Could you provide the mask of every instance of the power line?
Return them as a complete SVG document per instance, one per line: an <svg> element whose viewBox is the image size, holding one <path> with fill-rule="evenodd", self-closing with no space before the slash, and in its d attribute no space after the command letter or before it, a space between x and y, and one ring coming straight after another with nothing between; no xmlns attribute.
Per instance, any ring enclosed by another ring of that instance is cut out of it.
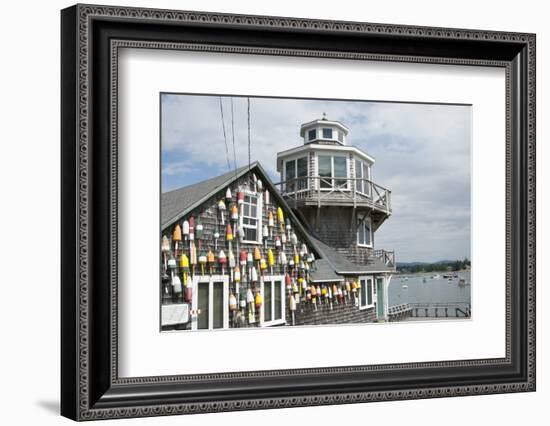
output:
<svg viewBox="0 0 550 426"><path fill-rule="evenodd" d="M232 137L233 150L234 162L234 169L236 172L237 166L236 158L235 143L234 122L234 118L233 101L233 97L231 97L231 117Z"/></svg>
<svg viewBox="0 0 550 426"><path fill-rule="evenodd" d="M248 164L250 170L251 160L251 147L250 128L250 99L248 96L247 101L247 107L248 127Z"/></svg>
<svg viewBox="0 0 550 426"><path fill-rule="evenodd" d="M223 109L222 100L221 96L220 95L219 100L221 114L222 126L224 139L226 154L226 158L228 167L228 171L231 171L231 169L229 157L229 151L227 142L225 126Z"/></svg>

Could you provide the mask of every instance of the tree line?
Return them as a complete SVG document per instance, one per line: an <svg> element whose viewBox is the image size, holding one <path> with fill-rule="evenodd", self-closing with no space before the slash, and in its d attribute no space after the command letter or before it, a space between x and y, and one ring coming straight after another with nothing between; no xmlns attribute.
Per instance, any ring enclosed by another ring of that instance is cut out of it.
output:
<svg viewBox="0 0 550 426"><path fill-rule="evenodd" d="M467 257L462 260L447 261L443 261L432 263L397 263L396 267L399 272L404 273L438 272L454 271L458 271L467 269L471 266L471 262Z"/></svg>

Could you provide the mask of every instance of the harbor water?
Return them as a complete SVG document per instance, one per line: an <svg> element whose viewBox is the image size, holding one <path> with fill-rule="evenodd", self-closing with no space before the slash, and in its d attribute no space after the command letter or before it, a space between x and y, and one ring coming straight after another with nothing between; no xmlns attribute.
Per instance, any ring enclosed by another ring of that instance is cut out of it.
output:
<svg viewBox="0 0 550 426"><path fill-rule="evenodd" d="M439 273L406 275L394 275L390 283L388 292L389 306L393 306L408 303L454 303L467 305L471 304L471 290L470 271L459 271L456 278L449 279L443 277L443 273Z"/></svg>

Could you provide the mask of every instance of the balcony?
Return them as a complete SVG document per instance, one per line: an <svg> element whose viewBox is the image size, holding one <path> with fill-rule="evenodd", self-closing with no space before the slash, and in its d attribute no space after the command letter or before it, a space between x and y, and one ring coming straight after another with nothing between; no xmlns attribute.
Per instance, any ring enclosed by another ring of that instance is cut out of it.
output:
<svg viewBox="0 0 550 426"><path fill-rule="evenodd" d="M274 184L282 195L293 207L306 206L342 206L358 208L369 208L376 212L383 213L389 216L392 212L391 203L391 191L367 179L359 178L351 178L308 176L295 178Z"/></svg>

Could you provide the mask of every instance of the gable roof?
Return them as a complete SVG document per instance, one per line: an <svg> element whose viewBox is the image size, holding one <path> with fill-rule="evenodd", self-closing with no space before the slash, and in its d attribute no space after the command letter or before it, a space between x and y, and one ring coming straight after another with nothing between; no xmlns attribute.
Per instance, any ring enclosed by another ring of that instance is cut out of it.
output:
<svg viewBox="0 0 550 426"><path fill-rule="evenodd" d="M271 180L259 162L255 162L248 166L244 166L235 170L204 181L161 194L161 229L165 229L186 215L200 205L205 202L217 193L223 190L244 175L248 173L255 173L260 180L264 183L265 188L269 190L272 198L276 200L291 220L298 231L314 249L316 253L321 257L319 251L311 240L311 236L273 184Z"/></svg>
<svg viewBox="0 0 550 426"><path fill-rule="evenodd" d="M312 241L314 246L317 250L325 262L331 267L333 271L340 275L357 275L378 272L390 272L394 270L394 268L384 265L382 261L376 258L370 258L368 263L360 265L352 262L319 239L311 234L309 236ZM320 275L321 270L318 274L314 275L314 282L316 275ZM326 265L321 265L324 270ZM317 265L318 261L315 262Z"/></svg>
<svg viewBox="0 0 550 426"><path fill-rule="evenodd" d="M249 169L249 166L244 166L235 170L203 181L161 194L161 229L165 228L181 218L188 212L196 207L216 193L223 189L246 173ZM252 170L258 163L254 163L250 167Z"/></svg>

